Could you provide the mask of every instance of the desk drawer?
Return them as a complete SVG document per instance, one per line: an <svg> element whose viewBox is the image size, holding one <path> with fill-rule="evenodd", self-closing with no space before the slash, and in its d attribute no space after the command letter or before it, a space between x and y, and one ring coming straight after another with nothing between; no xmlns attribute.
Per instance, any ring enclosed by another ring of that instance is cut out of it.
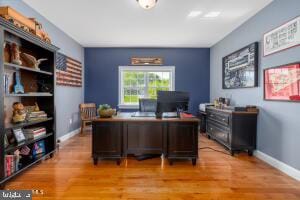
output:
<svg viewBox="0 0 300 200"><path fill-rule="evenodd" d="M229 142L229 130L226 129L209 120L207 124L207 131L209 134L217 139L222 141L223 143L228 144Z"/></svg>
<svg viewBox="0 0 300 200"><path fill-rule="evenodd" d="M168 128L168 156L177 157L190 157L197 156L198 138L198 124L196 123L177 123L173 122L175 123L169 123Z"/></svg>
<svg viewBox="0 0 300 200"><path fill-rule="evenodd" d="M216 112L208 110L207 114L207 118L214 121L218 122L224 125L229 126L230 124L230 114L226 113Z"/></svg>
<svg viewBox="0 0 300 200"><path fill-rule="evenodd" d="M98 157L121 157L122 155L122 125L121 123L117 123L109 122L101 123L93 122L92 137L92 154Z"/></svg>

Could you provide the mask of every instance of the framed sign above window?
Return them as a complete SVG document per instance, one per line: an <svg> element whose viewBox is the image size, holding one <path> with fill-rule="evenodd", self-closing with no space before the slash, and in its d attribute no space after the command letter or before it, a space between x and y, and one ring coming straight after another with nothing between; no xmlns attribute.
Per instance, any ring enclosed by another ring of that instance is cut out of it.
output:
<svg viewBox="0 0 300 200"><path fill-rule="evenodd" d="M119 66L119 108L138 108L139 98L157 98L157 91L171 91L175 90L175 66Z"/></svg>
<svg viewBox="0 0 300 200"><path fill-rule="evenodd" d="M131 65L150 65L148 66L155 65L162 65L163 63L163 59L160 57L132 57L131 60Z"/></svg>

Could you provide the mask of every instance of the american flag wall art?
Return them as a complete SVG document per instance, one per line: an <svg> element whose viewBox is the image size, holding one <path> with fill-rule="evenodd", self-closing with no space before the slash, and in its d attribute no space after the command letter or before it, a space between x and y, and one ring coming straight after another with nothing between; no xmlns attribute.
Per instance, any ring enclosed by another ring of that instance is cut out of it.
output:
<svg viewBox="0 0 300 200"><path fill-rule="evenodd" d="M56 84L59 85L77 87L82 87L82 63L74 59L64 55L65 54L58 53L56 57Z"/></svg>

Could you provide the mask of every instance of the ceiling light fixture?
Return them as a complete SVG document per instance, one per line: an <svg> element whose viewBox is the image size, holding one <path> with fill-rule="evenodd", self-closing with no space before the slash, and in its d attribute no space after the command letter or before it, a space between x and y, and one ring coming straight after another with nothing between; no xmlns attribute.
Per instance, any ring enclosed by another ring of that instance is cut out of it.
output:
<svg viewBox="0 0 300 200"><path fill-rule="evenodd" d="M148 10L154 7L156 4L158 0L137 0L137 1L141 7L147 10Z"/></svg>
<svg viewBox="0 0 300 200"><path fill-rule="evenodd" d="M195 17L196 17L202 14L202 11L191 11L188 15L188 17L192 18Z"/></svg>
<svg viewBox="0 0 300 200"><path fill-rule="evenodd" d="M219 16L221 12L215 11L211 11L213 12L210 12L203 16L207 18L211 18L218 17Z"/></svg>

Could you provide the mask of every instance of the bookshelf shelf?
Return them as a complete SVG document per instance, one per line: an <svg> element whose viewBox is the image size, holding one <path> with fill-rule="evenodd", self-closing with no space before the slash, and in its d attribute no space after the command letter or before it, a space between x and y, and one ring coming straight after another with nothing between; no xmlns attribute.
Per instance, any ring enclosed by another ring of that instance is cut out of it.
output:
<svg viewBox="0 0 300 200"><path fill-rule="evenodd" d="M16 94L11 93L13 94L5 94L6 97L50 97L54 95L50 93L40 93L36 92L38 93L32 93Z"/></svg>
<svg viewBox="0 0 300 200"><path fill-rule="evenodd" d="M34 139L30 139L26 140L23 142L16 145L11 145L6 148L5 151L5 152L9 153L7 152L12 152L18 149L23 147L24 146L29 145L33 143L46 138L53 135L53 133L48 133L40 137Z"/></svg>
<svg viewBox="0 0 300 200"><path fill-rule="evenodd" d="M53 120L53 118L52 117L48 117L50 118L39 120L33 121L29 121L21 123L6 123L5 126L5 130L20 128L22 128L28 126L35 125L45 122Z"/></svg>
<svg viewBox="0 0 300 200"><path fill-rule="evenodd" d="M53 75L53 73L41 70L39 70L31 68L18 65L17 65L10 63L6 63L5 61L4 66L7 68L18 70L26 70L32 72L43 74L49 75Z"/></svg>
<svg viewBox="0 0 300 200"><path fill-rule="evenodd" d="M51 155L55 152L53 151L52 151L48 153L44 155L44 156L40 158L35 160L29 164L23 167L17 171L15 172L11 175L2 179L0 182L0 184L2 184L9 180L17 175L21 173L25 170L29 168L35 164L45 159L50 156L51 158Z"/></svg>
<svg viewBox="0 0 300 200"><path fill-rule="evenodd" d="M0 188L8 181L45 158L52 157L56 149L55 114L55 103L54 99L55 93L55 65L57 52L59 48L42 40L36 36L17 27L12 23L0 17L0 58L0 73L0 150L0 182ZM12 109L14 102L19 102L26 106L33 106L37 104L40 110L47 114L48 118L32 121L28 121L21 123L4 123L10 121ZM36 69L14 64L11 63L11 46L14 42L18 46L22 53L26 53L36 58L43 58L47 59L41 65L41 70ZM23 142L15 145L12 140L19 136L12 129L25 128L37 128L42 127L47 130L47 134L34 139L28 139ZM19 72L20 81L25 90L25 94L18 94L8 93L15 84L16 80L14 72ZM27 145L30 150L29 158L23 157L21 159L16 151ZM40 154L38 159L32 159L34 155L32 154L34 148L36 148L34 152L38 152L39 148L43 150L43 154ZM18 161L21 168L16 171L18 165L11 164L15 162L11 158L15 159L20 158ZM7 166L11 166L11 172L14 172L10 176L6 177L7 171ZM36 142L40 143L37 145L32 145ZM50 93L43 91L53 91ZM5 148L7 142L8 146Z"/></svg>

